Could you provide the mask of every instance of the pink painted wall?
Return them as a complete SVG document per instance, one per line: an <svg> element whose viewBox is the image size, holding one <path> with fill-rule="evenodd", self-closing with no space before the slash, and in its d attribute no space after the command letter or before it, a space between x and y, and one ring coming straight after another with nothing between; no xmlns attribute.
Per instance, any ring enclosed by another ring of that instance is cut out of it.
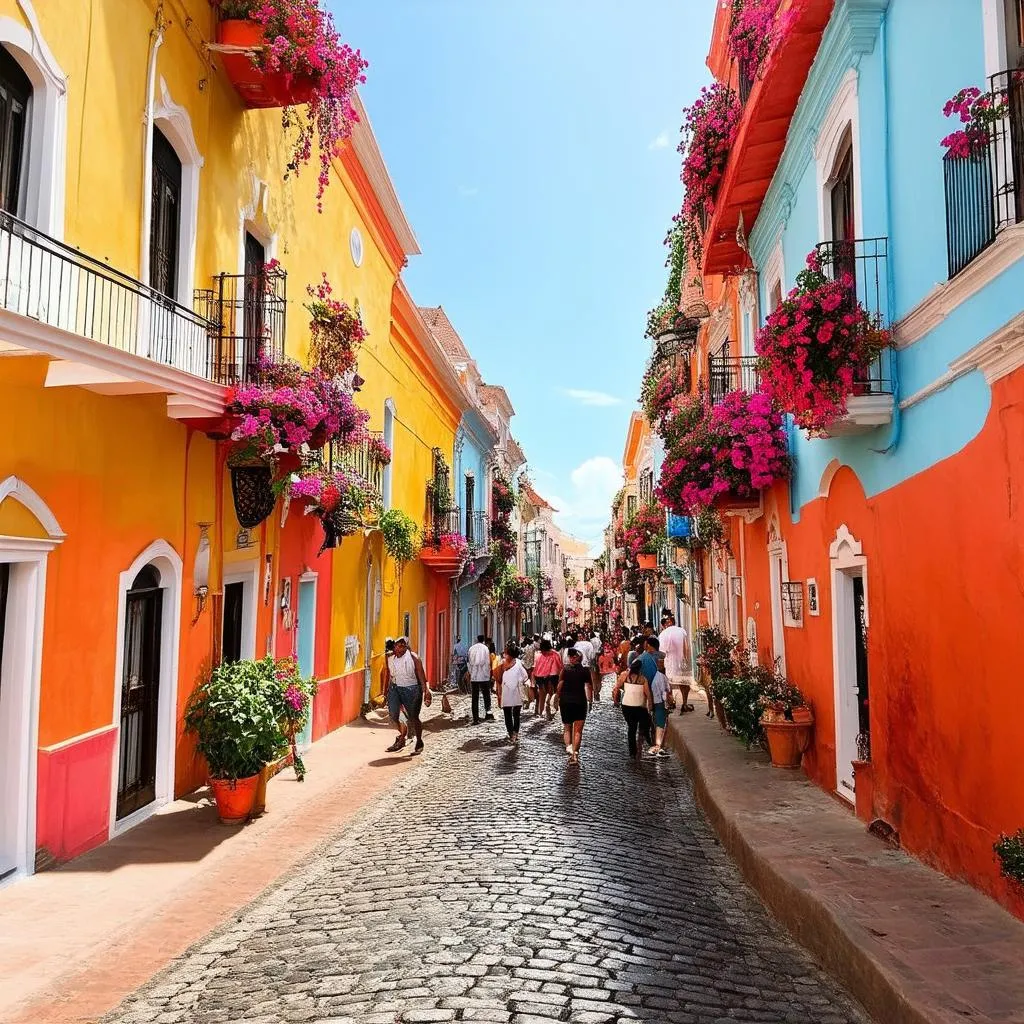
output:
<svg viewBox="0 0 1024 1024"><path fill-rule="evenodd" d="M313 705L313 728L312 737L315 742L325 735L358 718L361 710L363 694L363 670L358 670L344 676L322 682L319 686Z"/></svg>
<svg viewBox="0 0 1024 1024"><path fill-rule="evenodd" d="M107 840L109 827L111 784L118 730L112 727L76 742L54 748L40 748L38 753L37 820L36 849L43 849L57 861L66 861Z"/></svg>

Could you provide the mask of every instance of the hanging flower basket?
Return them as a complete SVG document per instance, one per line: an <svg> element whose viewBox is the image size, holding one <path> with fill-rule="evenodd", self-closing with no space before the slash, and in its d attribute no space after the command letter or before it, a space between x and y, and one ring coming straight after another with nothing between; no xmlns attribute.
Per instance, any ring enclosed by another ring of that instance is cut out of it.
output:
<svg viewBox="0 0 1024 1024"><path fill-rule="evenodd" d="M263 26L254 21L239 19L222 20L218 25L217 42L221 45L241 48L236 52L224 52L221 57L221 63L228 78L247 107L255 109L263 109L308 104L316 91L316 83L310 77L282 72L272 72L256 67L249 52L261 50L267 45Z"/></svg>
<svg viewBox="0 0 1024 1024"><path fill-rule="evenodd" d="M252 529L259 525L271 515L276 503L276 499L272 486L273 474L269 465L238 465L230 468L233 503L238 521L243 528Z"/></svg>
<svg viewBox="0 0 1024 1024"><path fill-rule="evenodd" d="M344 537L354 534L360 527L360 522L356 515L349 509L339 509L320 516L321 522L324 532L324 540L319 553L338 547Z"/></svg>
<svg viewBox="0 0 1024 1024"><path fill-rule="evenodd" d="M638 554L637 559L638 567L642 570L653 570L657 568L658 555L654 554Z"/></svg>

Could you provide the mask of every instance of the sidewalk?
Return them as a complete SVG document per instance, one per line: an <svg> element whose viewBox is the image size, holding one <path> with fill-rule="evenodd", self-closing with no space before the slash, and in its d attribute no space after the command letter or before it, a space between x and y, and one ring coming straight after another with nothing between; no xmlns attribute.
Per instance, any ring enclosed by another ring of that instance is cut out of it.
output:
<svg viewBox="0 0 1024 1024"><path fill-rule="evenodd" d="M375 714L325 737L306 753L307 778L299 785L290 767L269 782L266 815L242 828L221 826L204 790L176 802L129 832L58 869L17 882L0 892L0 1023L9 1024L67 1024L95 1021L189 946L227 919L338 831L364 805L422 759L383 753L394 733Z"/></svg>
<svg viewBox="0 0 1024 1024"><path fill-rule="evenodd" d="M669 744L692 772L697 799L728 852L777 918L883 1024L1024 1023L1024 925L977 891L951 880L868 834L863 824L799 772L771 769L766 753L748 752L705 715L700 693L696 697L696 713L671 718Z"/></svg>

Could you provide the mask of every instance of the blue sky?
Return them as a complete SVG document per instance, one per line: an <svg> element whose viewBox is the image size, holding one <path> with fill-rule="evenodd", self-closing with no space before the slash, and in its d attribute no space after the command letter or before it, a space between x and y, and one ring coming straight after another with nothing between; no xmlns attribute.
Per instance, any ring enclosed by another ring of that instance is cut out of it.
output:
<svg viewBox="0 0 1024 1024"><path fill-rule="evenodd" d="M663 236L681 200L676 147L682 108L709 78L705 61L716 0L344 0L331 0L340 31L371 62L363 96L398 192L424 252L405 271L409 288L420 305L443 305L489 382L506 386L517 413L513 423L537 487L561 511L560 524L589 541L598 540L621 476L620 461L630 411L634 408L647 347L642 337L646 310L657 302L665 285Z"/></svg>

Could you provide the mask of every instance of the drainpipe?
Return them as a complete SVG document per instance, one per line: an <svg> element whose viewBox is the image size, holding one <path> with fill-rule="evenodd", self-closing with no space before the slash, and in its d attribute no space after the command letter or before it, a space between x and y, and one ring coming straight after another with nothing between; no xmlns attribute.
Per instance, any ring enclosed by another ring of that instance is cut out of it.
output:
<svg viewBox="0 0 1024 1024"><path fill-rule="evenodd" d="M885 128L883 136L883 148L885 179L885 216L886 236L889 240L889 255L886 278L888 311L891 318L896 308L893 276L891 219L892 199L890 165L889 71L887 40L887 10L881 21L879 44L882 66L882 99ZM889 454L899 445L902 431L902 416L900 406L899 365L897 351L893 348L889 353L890 372L893 396L893 417L888 444L885 448L875 451L880 454Z"/></svg>
<svg viewBox="0 0 1024 1024"><path fill-rule="evenodd" d="M151 29L147 73L146 98L143 123L144 127L143 152L142 157L143 185L142 208L143 212L140 236L140 250L139 279L146 284L150 282L150 251L148 231L152 216L152 192L151 185L156 77L158 52L163 43L166 24L163 14L163 4L157 10L155 27Z"/></svg>

